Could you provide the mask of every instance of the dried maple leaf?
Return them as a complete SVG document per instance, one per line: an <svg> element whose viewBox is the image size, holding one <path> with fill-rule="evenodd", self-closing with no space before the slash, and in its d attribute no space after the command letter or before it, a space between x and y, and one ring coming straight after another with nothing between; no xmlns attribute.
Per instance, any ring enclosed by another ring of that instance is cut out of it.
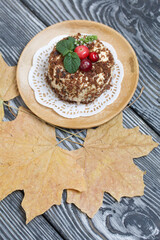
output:
<svg viewBox="0 0 160 240"><path fill-rule="evenodd" d="M54 204L60 204L63 189L75 189L79 191L85 190L86 186L83 171L80 166L76 164L76 160L73 156L75 151L71 151L64 150L57 146L55 132L54 128L35 118L36 117L21 111L25 110L21 107L18 116L13 122L0 122L0 200L15 190L24 190L25 196L22 205L26 212L28 222L36 216L41 214L50 208Z"/></svg>
<svg viewBox="0 0 160 240"><path fill-rule="evenodd" d="M143 178L143 174L133 162L133 158L141 157L148 154L154 147L158 146L158 144L152 141L151 136L147 136L140 133L138 127L131 129L125 129L122 125L122 114L121 114L112 120L94 130L88 130L84 145L85 147L75 152L78 164L79 164L84 168L87 185L87 191L80 193L76 191L70 190L67 191L67 203L73 203L89 216L92 218L102 204L104 191L109 192L112 196L118 200L123 196L129 196L142 195L144 190Z"/></svg>
<svg viewBox="0 0 160 240"><path fill-rule="evenodd" d="M1 55L0 56L0 120L1 122L4 116L3 101L7 101L19 95L16 82L16 66L11 67L6 64Z"/></svg>

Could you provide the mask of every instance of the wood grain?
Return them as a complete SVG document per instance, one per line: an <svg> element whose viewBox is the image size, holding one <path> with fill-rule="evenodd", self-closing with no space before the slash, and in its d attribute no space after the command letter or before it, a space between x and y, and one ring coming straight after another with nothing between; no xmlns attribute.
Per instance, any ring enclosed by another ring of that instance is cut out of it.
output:
<svg viewBox="0 0 160 240"><path fill-rule="evenodd" d="M18 1L14 4L12 4L12 1L0 1L0 50L5 58L6 62L10 65L15 65L22 50L25 44L32 38L35 33L41 30L44 26L41 22L35 18L31 12L28 16L28 10ZM53 239L59 240L63 239L59 235L43 216L32 221L29 225L25 226L25 214L20 205L23 197L22 193L17 191L10 195L2 201L0 203L0 240L17 240L24 239L22 240ZM6 106L4 106L5 110L5 116L4 120L6 121L15 119L14 117ZM13 107L17 107L24 104L21 98L17 97L14 101L10 101L10 103ZM16 114L18 112L14 109L11 110ZM21 16L27 16L24 18Z"/></svg>
<svg viewBox="0 0 160 240"><path fill-rule="evenodd" d="M25 221L25 213L21 206L20 205L22 201L23 197L23 193L19 191L17 191L7 196L4 200L0 202L0 239L3 240L30 240L47 239L54 240L52 239L59 240L64 240L60 236L54 229L47 221L43 216L34 219L31 223L26 226Z"/></svg>
<svg viewBox="0 0 160 240"><path fill-rule="evenodd" d="M9 0L5 1L6 0L2 0L1 2L0 0L0 24L1 22L0 29L0 51L2 54L4 58L7 63L13 66L16 65L20 55L24 47L33 36L37 33L46 27L45 25L30 12L28 10L23 4L21 4L19 0L18 1L16 0L16 4L11 4L13 3Z"/></svg>
<svg viewBox="0 0 160 240"><path fill-rule="evenodd" d="M41 1L37 0L33 2L29 0L22 0L32 11L32 12L48 26L54 23L66 20L79 19L85 19L100 22L113 28L123 35L131 45L135 51L138 58L140 69L140 73L138 86L133 98L132 98L131 102L137 98L143 85L145 88L141 97L132 107L137 113L142 118L160 135L160 85L159 70L160 38L160 31L159 4L158 0L151 1L139 0L135 1L125 0L121 1L117 0L112 1L110 0L71 0L59 1L53 0Z"/></svg>
<svg viewBox="0 0 160 240"><path fill-rule="evenodd" d="M137 86L139 73L139 69L137 59L135 54L132 48L126 40L117 32L111 28L106 26L102 24L91 21L81 20L76 20L74 21L65 21L51 26L45 29L36 35L27 45L23 51L19 59L17 67L17 82L20 94L22 98L31 111L39 117L47 122L57 126L70 128L74 129L81 128L89 128L97 126L104 123L108 121L118 114L119 112L123 110L132 97L134 93ZM34 56L38 49L48 44L53 38L63 34L64 33L71 36L78 33L77 31L81 33L93 34L93 33L97 35L99 39L107 42L113 46L116 51L118 59L120 60L123 65L124 72L124 76L122 81L120 94L114 102L106 107L104 110L97 114L89 117L80 117L71 119L65 118L61 116L51 109L39 104L35 98L35 93L31 88L28 81L28 76L32 65L32 61Z"/></svg>
<svg viewBox="0 0 160 240"><path fill-rule="evenodd" d="M44 215L53 225L58 232L60 231L63 238L74 240L75 238L78 240L84 239L91 240L103 239L116 240L135 240L150 239L159 240L160 236L160 204L159 200L160 192L159 184L160 168L160 159L156 159L160 154L160 145L158 148L153 150L148 156L135 159L134 161L137 166L144 171L146 171L146 175L144 176L145 190L144 196L132 198L121 198L120 202L118 202L105 192L104 196L103 205L91 221L85 214L81 213L75 205L66 203L66 193L64 192L62 204L59 206L54 206L47 211ZM152 135L154 140L160 143L160 137L140 118L131 109L127 109L124 113L123 120L124 127L132 128L138 125L140 126L140 131L145 134ZM129 228L132 223L133 225L133 229ZM151 228L151 232L147 229ZM124 220L126 225L123 224ZM140 237L144 236L144 238Z"/></svg>
<svg viewBox="0 0 160 240"><path fill-rule="evenodd" d="M159 121L159 104L157 101L159 94L158 59L159 38L158 5L158 1L145 1L143 0L131 1L87 0L83 1L75 0L46 1L38 0L33 1L25 0L23 5L20 1L16 0L16 4L9 0L0 0L0 49L8 64L15 65L23 49L28 41L37 33L50 24L69 19L85 19L98 21L106 24L114 28L123 34L129 41L136 51L139 59L141 75L138 87L133 100L139 93L142 85L145 85L145 91L140 99L134 106L134 111L129 108L124 113L124 127L140 126L142 132L152 135L156 141L160 142L158 134L160 132ZM102 207L92 220L88 218L77 209L74 205L65 204L65 193L63 196L61 206L54 206L42 216L37 218L27 226L23 225L24 217L24 213L20 207L20 203L23 196L21 192L14 193L9 196L0 203L0 239L4 240L13 239L35 239L39 239L96 240L142 240L146 239L151 240L159 240L160 224L160 189L159 185L160 179L160 148L153 151L146 157L135 160L135 163L143 170L147 171L144 180L146 185L144 197L140 198L122 198L120 202L116 202L110 195L105 193ZM81 147L66 141L59 146L68 149L73 149ZM9 102L14 106L18 106L25 103L19 97ZM11 120L14 118L6 106L5 109L5 120ZM69 135L57 129L57 136L65 137ZM82 142L82 141L72 136L71 140ZM87 131L80 134L84 138ZM54 229L60 233L55 236ZM25 8L26 4L30 9ZM139 115L135 114L135 109ZM80 130L75 130L72 132L77 132ZM148 127L149 124L152 128Z"/></svg>

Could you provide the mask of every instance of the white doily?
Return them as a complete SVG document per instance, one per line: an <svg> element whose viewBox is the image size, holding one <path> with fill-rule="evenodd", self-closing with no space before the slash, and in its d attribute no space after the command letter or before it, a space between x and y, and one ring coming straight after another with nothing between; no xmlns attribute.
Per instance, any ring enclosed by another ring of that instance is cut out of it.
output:
<svg viewBox="0 0 160 240"><path fill-rule="evenodd" d="M36 100L41 104L47 107L51 108L60 115L66 118L74 118L82 116L90 116L98 113L104 109L108 105L114 102L118 96L120 92L122 79L124 74L123 67L122 63L118 60L116 52L113 47L109 44L103 41L102 42L105 46L105 47L109 49L112 54L114 58L115 64L114 70L112 72L112 82L111 80L112 87L108 90L107 90L99 97L91 103L87 104L81 104L77 105L76 103L70 103L60 100L56 94L53 91L45 79L45 75L47 71L48 67L48 61L50 54L53 49L54 45L59 41L69 35L62 35L57 37L52 40L45 46L39 49L36 53L33 58L33 63L29 73L29 83L31 87L34 91Z"/></svg>

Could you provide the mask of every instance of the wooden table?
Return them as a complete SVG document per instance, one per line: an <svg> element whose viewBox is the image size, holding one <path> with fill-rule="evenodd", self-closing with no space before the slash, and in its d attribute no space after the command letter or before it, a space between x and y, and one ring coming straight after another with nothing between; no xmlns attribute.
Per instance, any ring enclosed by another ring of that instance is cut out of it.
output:
<svg viewBox="0 0 160 240"><path fill-rule="evenodd" d="M16 65L22 50L32 37L43 29L50 25L61 21L75 19L84 19L101 22L113 28L122 34L130 43L134 49L138 58L140 69L140 74L138 86L131 102L137 98L144 85L144 90L142 96L129 108L123 111L124 122L124 127L131 128L138 125L143 133L151 135L155 141L160 142L160 96L159 63L158 59L160 51L160 27L159 2L155 0L122 0L124 1L116 0L49 0L45 1L39 0L14 0L0 0L0 50L4 58L9 65ZM6 197L0 204L0 240L16 239L35 240L45 239L68 240L100 240L104 239L113 240L144 240L142 239L156 240L160 240L160 146L151 152L148 156L133 160L141 170L146 171L146 175L144 176L145 190L144 196L132 198L121 198L120 202L115 201L109 194L105 193L103 204L93 219L90 219L73 205L66 203L66 192L64 191L61 205L51 207L47 212L31 221L26 227L25 222L25 214L20 204L23 198L23 192L17 191ZM80 146L65 141L61 147L68 149L75 149ZM24 105L22 98L18 97L9 102L14 106ZM12 120L14 117L5 106L5 120ZM57 129L57 135L63 137L67 135ZM85 137L85 132L80 135Z"/></svg>

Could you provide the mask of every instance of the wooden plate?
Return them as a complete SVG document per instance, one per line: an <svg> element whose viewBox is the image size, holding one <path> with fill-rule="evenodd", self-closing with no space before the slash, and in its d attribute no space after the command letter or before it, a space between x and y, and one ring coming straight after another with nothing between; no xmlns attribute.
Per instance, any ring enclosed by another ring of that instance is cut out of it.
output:
<svg viewBox="0 0 160 240"><path fill-rule="evenodd" d="M138 81L139 71L138 62L134 51L131 46L124 37L123 37L117 32L111 28L105 25L96 22L84 20L74 20L70 21L66 21L59 23L53 25L45 29L36 35L27 45L23 51L20 57L17 68L17 81L20 94L26 104L30 109L34 113L39 117L47 122L58 126L75 129L80 128L88 128L100 125L108 121L121 112L128 103L132 97L134 93L137 86ZM29 85L28 80L28 74L32 64L32 60L34 55L38 49L48 44L50 40L59 35L67 34L70 35L76 34L77 32L84 33L93 34L97 35L99 39L107 42L111 44L115 49L117 53L118 59L122 62L124 70L124 77L122 82L121 91L118 97L114 103L106 107L104 110L97 114L89 117L80 117L73 119L64 118L51 109L41 105L37 102L34 96L34 92Z"/></svg>

